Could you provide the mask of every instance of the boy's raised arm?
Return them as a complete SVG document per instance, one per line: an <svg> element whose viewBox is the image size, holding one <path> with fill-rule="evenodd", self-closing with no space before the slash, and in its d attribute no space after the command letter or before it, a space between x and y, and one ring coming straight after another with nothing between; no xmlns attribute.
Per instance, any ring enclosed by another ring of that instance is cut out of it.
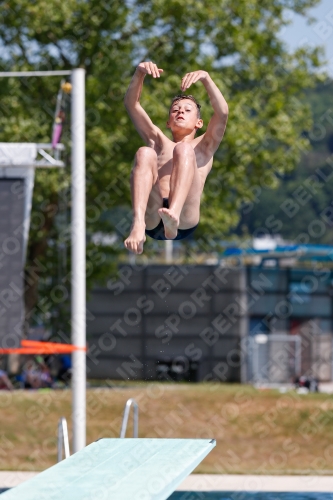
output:
<svg viewBox="0 0 333 500"><path fill-rule="evenodd" d="M130 117L138 132L147 145L153 146L152 142L155 142L160 132L159 128L155 126L148 115L142 107L139 101L141 95L144 79L147 74L152 76L154 78L159 78L163 70L158 68L157 65L151 62L142 62L137 67L127 91L124 100L125 107Z"/></svg>
<svg viewBox="0 0 333 500"><path fill-rule="evenodd" d="M199 70L187 74L182 78L181 89L184 93L194 82L201 81L207 91L214 113L207 127L204 140L213 154L218 147L223 137L226 127L228 116L228 105L220 90L218 88L207 71Z"/></svg>

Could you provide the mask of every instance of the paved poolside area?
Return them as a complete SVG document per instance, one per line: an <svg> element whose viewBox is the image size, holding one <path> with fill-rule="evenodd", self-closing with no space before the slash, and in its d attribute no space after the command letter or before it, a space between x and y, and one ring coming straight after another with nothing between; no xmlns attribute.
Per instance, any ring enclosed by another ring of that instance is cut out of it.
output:
<svg viewBox="0 0 333 500"><path fill-rule="evenodd" d="M0 471L0 488L10 488L16 486L29 479L30 479L38 474L39 473L34 472L12 471Z"/></svg>
<svg viewBox="0 0 333 500"><path fill-rule="evenodd" d="M267 491L272 492L333 492L333 476L279 476L275 475L271 476L257 475L216 475L194 474L187 477L178 488L178 490L187 491L244 491L263 492Z"/></svg>
<svg viewBox="0 0 333 500"><path fill-rule="evenodd" d="M176 490L180 491L253 491L262 492L266 491L273 492L333 492L333 476L286 476L242 475L219 475L193 474L186 478L183 482ZM33 477L38 473L34 472L10 471L0 471L0 488L11 488Z"/></svg>

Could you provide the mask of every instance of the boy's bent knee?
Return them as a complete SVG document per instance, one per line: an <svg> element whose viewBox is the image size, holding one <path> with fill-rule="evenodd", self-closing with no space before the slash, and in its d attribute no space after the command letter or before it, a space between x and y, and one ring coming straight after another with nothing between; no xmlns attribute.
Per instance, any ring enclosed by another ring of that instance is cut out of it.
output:
<svg viewBox="0 0 333 500"><path fill-rule="evenodd" d="M177 155L195 155L193 147L189 144L185 143L180 143L176 145L174 149L174 156Z"/></svg>
<svg viewBox="0 0 333 500"><path fill-rule="evenodd" d="M154 149L147 147L144 146L139 148L136 154L136 160L139 161L141 160L148 161L154 160L155 162L157 159L157 155Z"/></svg>

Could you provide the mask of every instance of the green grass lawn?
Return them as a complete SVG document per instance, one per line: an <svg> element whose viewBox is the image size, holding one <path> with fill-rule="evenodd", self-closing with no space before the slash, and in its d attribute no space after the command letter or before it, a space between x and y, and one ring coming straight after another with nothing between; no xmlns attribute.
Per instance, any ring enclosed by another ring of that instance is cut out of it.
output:
<svg viewBox="0 0 333 500"><path fill-rule="evenodd" d="M106 388L87 389L87 444L101 437L119 437L123 410L126 400L133 396L139 404L139 437L182 438L216 438L217 446L195 471L201 473L292 474L333 474L333 397L325 394L298 395L295 391L284 394L271 390L260 391L248 386L221 384L192 384L132 383ZM12 393L0 391L0 470L43 470L56 462L56 433L58 420L62 415L67 418L71 434L71 392L58 390L46 392L17 391ZM132 422L129 423L128 436L132 430Z"/></svg>

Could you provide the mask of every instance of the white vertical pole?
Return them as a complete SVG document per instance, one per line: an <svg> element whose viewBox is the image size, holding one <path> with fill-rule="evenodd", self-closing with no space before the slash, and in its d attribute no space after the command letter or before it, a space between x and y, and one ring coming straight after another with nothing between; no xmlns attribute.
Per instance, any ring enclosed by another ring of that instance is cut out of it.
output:
<svg viewBox="0 0 333 500"><path fill-rule="evenodd" d="M71 127L72 149L72 178L71 182L72 200L72 216L71 227L72 249L72 307L71 314L72 344L81 347L86 347L86 256L85 201L85 69L79 68L72 71L72 110ZM86 354L84 350L73 351L72 388L72 414L73 436L73 449L74 453L85 447L86 443Z"/></svg>
<svg viewBox="0 0 333 500"><path fill-rule="evenodd" d="M249 312L247 296L247 275L245 266L241 266L239 269L240 276L239 277L239 292L243 307L242 306L243 312L239 320L240 346L241 365L240 369L240 373L241 383L248 383L248 368L250 361L249 355L251 351L249 344L250 340L249 331Z"/></svg>
<svg viewBox="0 0 333 500"><path fill-rule="evenodd" d="M171 264L173 259L173 240L165 240L165 261L167 264Z"/></svg>

